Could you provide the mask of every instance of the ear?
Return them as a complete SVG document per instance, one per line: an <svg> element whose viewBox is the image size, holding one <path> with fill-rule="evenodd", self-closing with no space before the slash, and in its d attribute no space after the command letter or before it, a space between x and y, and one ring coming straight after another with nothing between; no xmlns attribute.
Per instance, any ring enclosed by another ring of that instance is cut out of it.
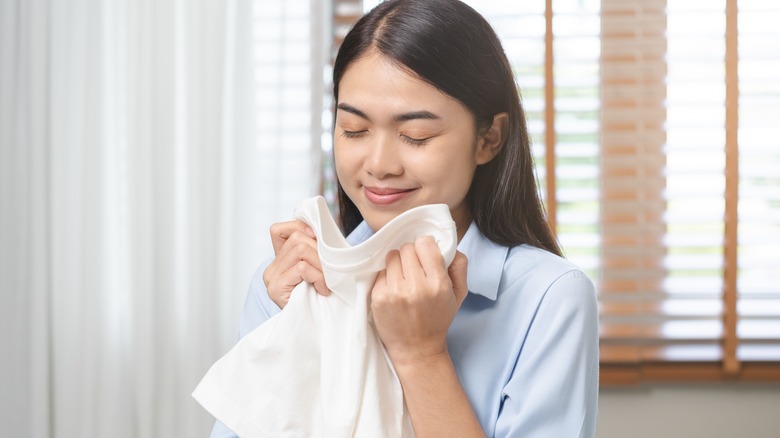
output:
<svg viewBox="0 0 780 438"><path fill-rule="evenodd" d="M487 163L493 159L499 153L505 142L508 135L508 113L503 112L495 115L493 119L492 125L482 132L477 140L476 163L480 165Z"/></svg>

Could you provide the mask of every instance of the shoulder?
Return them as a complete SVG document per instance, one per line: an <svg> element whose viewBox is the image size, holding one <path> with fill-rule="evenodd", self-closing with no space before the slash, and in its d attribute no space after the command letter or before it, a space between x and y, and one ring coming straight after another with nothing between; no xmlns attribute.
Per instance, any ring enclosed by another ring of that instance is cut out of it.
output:
<svg viewBox="0 0 780 438"><path fill-rule="evenodd" d="M496 424L496 436L509 436L521 431L541 436L593 436L598 402L598 309L594 285L584 272L567 260L543 250L526 247L518 247L511 250L505 268L505 278L523 287L506 286L501 292L510 301L517 296L513 312L523 314L509 361L509 376L501 389L502 405Z"/></svg>
<svg viewBox="0 0 780 438"><path fill-rule="evenodd" d="M528 245L509 247L496 244L483 235L476 225L472 223L457 248L469 258L468 281L469 291L492 300L498 300L527 308L539 302L548 294L568 293L595 296L593 286L586 274L573 263L549 251Z"/></svg>
<svg viewBox="0 0 780 438"><path fill-rule="evenodd" d="M532 349L528 341L538 336L543 340L540 345L555 344L547 337L554 333L561 343L565 337L574 340L597 339L598 323L598 305L596 291L592 281L581 269L571 262L559 256L538 248L523 246L511 249L503 272L502 285L499 291L499 299L527 317L527 336L525 349Z"/></svg>
<svg viewBox="0 0 780 438"><path fill-rule="evenodd" d="M550 276L561 275L573 271L581 271L577 266L568 260L562 257L543 249L528 245L520 245L509 248L505 264L505 270L516 275L524 275L539 274Z"/></svg>
<svg viewBox="0 0 780 438"><path fill-rule="evenodd" d="M591 382L597 382L598 332L598 313L593 284L584 272L571 262L550 252L527 245L508 247L498 245L488 240L475 229L470 229L471 237L463 246L469 259L469 294L450 328L448 343L453 360L464 387L485 430L496 428L495 436L506 436L512 434L501 430L525 430L538 422L538 418L551 412L580 414L581 410L564 408L567 404L576 402L573 397L556 396L578 394L587 386L589 397L595 393ZM583 370L595 370L597 375L580 378ZM551 433L544 436L563 436L572 434L568 431L564 433ZM556 390L549 391L550 386L557 386Z"/></svg>
<svg viewBox="0 0 780 438"><path fill-rule="evenodd" d="M589 277L577 266L570 261L548 251L527 245L520 245L509 249L502 273L500 293L521 293L532 294L538 299L552 299L567 298L578 300L595 298L595 290Z"/></svg>

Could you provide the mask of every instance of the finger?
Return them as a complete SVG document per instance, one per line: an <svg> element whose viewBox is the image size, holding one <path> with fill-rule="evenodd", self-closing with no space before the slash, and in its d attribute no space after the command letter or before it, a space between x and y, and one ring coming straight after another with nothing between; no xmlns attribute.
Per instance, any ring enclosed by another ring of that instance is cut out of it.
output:
<svg viewBox="0 0 780 438"><path fill-rule="evenodd" d="M387 280L387 284L389 288L395 290L397 285L403 282L403 270L401 264L400 252L397 250L392 250L387 253L386 260L386 267L385 271Z"/></svg>
<svg viewBox="0 0 780 438"><path fill-rule="evenodd" d="M326 282L324 278L324 274L320 271L316 271L319 273L319 278L315 279L314 281L310 281L314 288L317 293L324 296L329 296L332 292L327 286Z"/></svg>
<svg viewBox="0 0 780 438"><path fill-rule="evenodd" d="M432 277L438 275L442 275L444 272L444 260L440 250L432 236L424 236L417 239L415 243L416 252L419 258L420 264L426 276Z"/></svg>
<svg viewBox="0 0 780 438"><path fill-rule="evenodd" d="M371 291L368 295L368 305L370 309L372 304L374 294L379 294L387 288L387 274L386 270L381 270L377 275L375 279L374 284L371 289Z"/></svg>
<svg viewBox="0 0 780 438"><path fill-rule="evenodd" d="M323 272L318 268L313 266L309 263L304 261L300 261L293 270L297 271L300 276L301 280L306 282L312 285L317 293L324 296L328 296L331 292L326 284Z"/></svg>
<svg viewBox="0 0 780 438"><path fill-rule="evenodd" d="M318 253L316 241L296 230L285 242L277 253L277 259L281 265L287 268L293 265L299 261L305 261L317 269L321 270L321 264Z"/></svg>
<svg viewBox="0 0 780 438"><path fill-rule="evenodd" d="M377 275L375 279L374 284L385 285L387 284L387 274L386 270L381 270Z"/></svg>
<svg viewBox="0 0 780 438"><path fill-rule="evenodd" d="M273 291L272 295L276 296L290 291L302 281L306 281L314 285L316 292L328 296L330 292L324 280L321 264L316 248L316 241L296 231L288 239L280 250L276 258L269 266L264 273L263 279L269 292Z"/></svg>
<svg viewBox="0 0 780 438"><path fill-rule="evenodd" d="M308 225L301 221L296 220L294 221L283 222L272 224L270 228L270 232L272 244L275 253L278 253L282 246L296 231L313 239L317 238L314 232Z"/></svg>
<svg viewBox="0 0 780 438"><path fill-rule="evenodd" d="M284 246L290 244L291 242L296 244L304 242L316 249L317 246L316 237L312 236L313 232L309 227L299 222L299 226L285 228L280 231L274 230L278 232L272 237L274 248L276 254L283 250Z"/></svg>
<svg viewBox="0 0 780 438"><path fill-rule="evenodd" d="M302 260L285 273L282 279L289 287L293 288L303 281L313 285L317 293L326 296L330 294L331 292L326 285L323 273Z"/></svg>
<svg viewBox="0 0 780 438"><path fill-rule="evenodd" d="M422 267L414 244L410 243L407 243L401 246L400 252L401 268L402 268L403 278L408 280L417 277L424 277L425 273Z"/></svg>
<svg viewBox="0 0 780 438"><path fill-rule="evenodd" d="M460 305L466 297L468 293L467 276L468 258L462 253L457 250L454 258L448 269L448 273L450 277L453 287L453 291L459 304Z"/></svg>

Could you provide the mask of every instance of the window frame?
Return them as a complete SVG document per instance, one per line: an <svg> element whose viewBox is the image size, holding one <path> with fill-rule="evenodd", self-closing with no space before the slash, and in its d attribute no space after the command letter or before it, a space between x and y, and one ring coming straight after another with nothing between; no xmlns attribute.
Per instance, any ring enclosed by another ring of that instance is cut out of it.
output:
<svg viewBox="0 0 780 438"><path fill-rule="evenodd" d="M649 354L646 335L622 335L633 340L625 344L636 350L630 358L608 352L610 334L603 334L601 339L602 357L600 373L602 386L618 386L668 382L780 382L780 361L739 361L737 351L740 341L737 330L738 318L737 306L738 302L738 229L739 169L738 162L739 102L737 0L726 0L725 65L726 72L725 169L726 187L725 194L723 261L723 283L721 311L722 333L717 341L720 346L721 355L718 360L699 360L694 355L683 359L666 357L662 354ZM545 153L540 185L544 193L550 226L556 230L559 207L556 196L556 109L554 104L556 95L554 44L555 40L553 0L546 0L544 18L545 25L544 82L544 133ZM352 10L361 4L360 0L334 0L334 57L345 30L358 19L359 15L336 14L336 11ZM640 0L619 0L625 8L632 6L625 3L648 4L666 13L666 0L647 2ZM652 310L633 308L637 318ZM660 337L661 345L673 344L676 340ZM618 0L601 0L602 7ZM602 312L620 312L620 310L610 310L602 306ZM776 339L775 347L780 350L780 339ZM324 182L322 187L333 186L332 182ZM602 134L607 121L602 120ZM603 270L605 261L603 257L600 261ZM619 262L614 269L621 269ZM349 4L346 10L342 4ZM658 169L644 169L652 172Z"/></svg>

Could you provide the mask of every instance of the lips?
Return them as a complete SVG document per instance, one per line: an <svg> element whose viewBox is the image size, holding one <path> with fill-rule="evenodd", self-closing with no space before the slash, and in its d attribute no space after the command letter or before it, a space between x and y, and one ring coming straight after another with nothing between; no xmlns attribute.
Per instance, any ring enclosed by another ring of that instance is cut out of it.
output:
<svg viewBox="0 0 780 438"><path fill-rule="evenodd" d="M387 188L371 187L364 187L364 193L366 198L372 203L378 205L390 205L403 199L415 190L413 189Z"/></svg>

